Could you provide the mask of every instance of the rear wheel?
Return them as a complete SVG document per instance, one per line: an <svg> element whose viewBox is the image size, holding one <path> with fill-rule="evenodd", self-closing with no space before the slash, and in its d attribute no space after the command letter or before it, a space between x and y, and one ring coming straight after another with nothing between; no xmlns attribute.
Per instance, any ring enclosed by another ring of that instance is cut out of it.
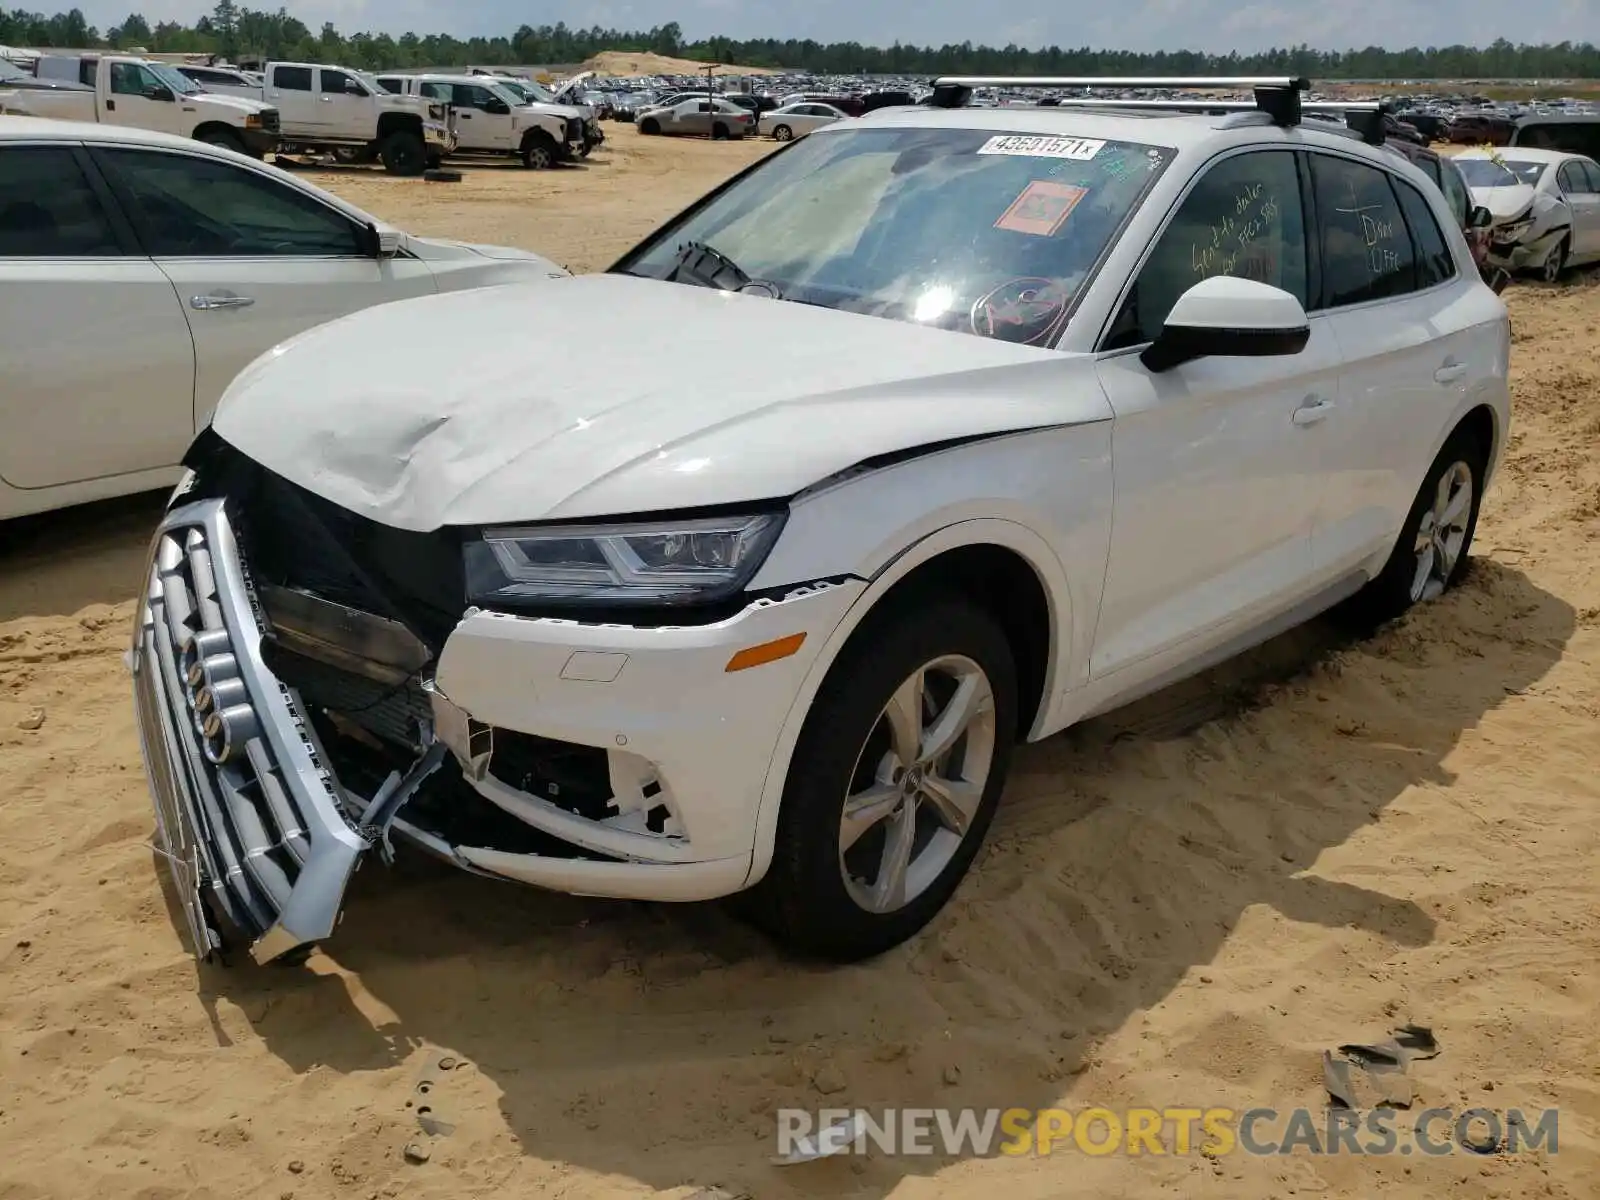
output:
<svg viewBox="0 0 1600 1200"><path fill-rule="evenodd" d="M1424 480L1385 568L1343 606L1339 614L1358 627L1369 627L1398 616L1415 605L1435 598L1456 584L1464 573L1478 515L1489 450L1467 433L1458 429L1441 449Z"/></svg>
<svg viewBox="0 0 1600 1200"><path fill-rule="evenodd" d="M730 136L728 126L720 121L714 124L712 131L712 137L716 140L727 140Z"/></svg>
<svg viewBox="0 0 1600 1200"><path fill-rule="evenodd" d="M380 154L385 171L402 176L417 176L427 169L427 154L421 137L414 132L399 130L389 135L382 144Z"/></svg>
<svg viewBox="0 0 1600 1200"><path fill-rule="evenodd" d="M751 917L790 949L836 961L854 961L884 952L915 934L935 916L956 889L981 845L1004 784L1016 731L1016 671L1007 637L988 614L961 600L934 598L928 603L895 607L836 664L812 706L793 756L783 795L773 863L748 899Z"/></svg>

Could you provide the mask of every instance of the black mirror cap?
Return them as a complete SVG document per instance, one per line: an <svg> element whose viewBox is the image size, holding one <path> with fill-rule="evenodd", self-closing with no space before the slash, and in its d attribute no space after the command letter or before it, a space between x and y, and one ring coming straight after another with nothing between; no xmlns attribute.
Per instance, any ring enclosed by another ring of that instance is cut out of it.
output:
<svg viewBox="0 0 1600 1200"><path fill-rule="evenodd" d="M1475 205L1470 212L1469 223L1472 229L1486 229L1493 223L1493 214L1488 208L1482 205Z"/></svg>
<svg viewBox="0 0 1600 1200"><path fill-rule="evenodd" d="M381 240L376 224L370 222L360 228L359 239L361 252L365 257L377 259L382 257Z"/></svg>
<svg viewBox="0 0 1600 1200"><path fill-rule="evenodd" d="M1142 364L1152 372L1161 373L1200 357L1263 357L1290 356L1300 353L1308 343L1310 335L1309 326L1281 329L1231 329L1168 325L1140 355Z"/></svg>
<svg viewBox="0 0 1600 1200"><path fill-rule="evenodd" d="M170 88L163 86L156 86L146 90L145 97L154 101L167 102L173 102L176 97Z"/></svg>

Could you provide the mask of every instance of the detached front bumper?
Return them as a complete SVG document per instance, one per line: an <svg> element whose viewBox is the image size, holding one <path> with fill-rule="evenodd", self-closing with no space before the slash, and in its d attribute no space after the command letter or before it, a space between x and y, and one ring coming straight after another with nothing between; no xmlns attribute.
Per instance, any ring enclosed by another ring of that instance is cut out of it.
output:
<svg viewBox="0 0 1600 1200"><path fill-rule="evenodd" d="M178 892L197 954L245 940L257 962L278 959L329 936L336 926L346 883L364 853L392 832L467 870L575 894L666 901L704 900L732 894L748 882L762 797L782 733L805 715L795 699L822 649L865 585L857 581L810 584L781 597L758 599L724 622L684 627L598 625L470 611L447 638L434 670L415 681L424 713L420 752L363 795L352 788L364 777L338 741L318 738L324 715L265 666L261 641L272 625L250 572L222 501L207 499L170 510L153 542L131 657L140 742L156 813L156 846ZM452 824L472 804L518 836L485 835L495 822Z"/></svg>

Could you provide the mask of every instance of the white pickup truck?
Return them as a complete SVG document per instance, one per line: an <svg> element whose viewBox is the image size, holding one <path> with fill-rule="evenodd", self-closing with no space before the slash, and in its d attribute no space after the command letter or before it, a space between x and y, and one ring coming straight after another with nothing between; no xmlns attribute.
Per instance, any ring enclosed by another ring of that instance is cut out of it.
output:
<svg viewBox="0 0 1600 1200"><path fill-rule="evenodd" d="M580 111L566 106L524 102L522 97L488 77L440 73L382 75L376 81L391 92L426 98L451 106L458 133L458 153L516 156L529 168L547 168L582 155L586 150L585 121Z"/></svg>
<svg viewBox="0 0 1600 1200"><path fill-rule="evenodd" d="M34 65L34 73L40 81L77 82L83 88L0 89L0 107L7 113L148 129L197 140L260 158L278 148L280 116L275 107L263 101L208 93L167 65L134 57L111 55L41 56Z"/></svg>
<svg viewBox="0 0 1600 1200"><path fill-rule="evenodd" d="M380 160L387 171L401 175L418 175L456 150L457 140L448 104L423 97L391 94L375 78L352 69L319 64L275 62L266 65L262 97L281 112L283 153L341 151L359 161Z"/></svg>

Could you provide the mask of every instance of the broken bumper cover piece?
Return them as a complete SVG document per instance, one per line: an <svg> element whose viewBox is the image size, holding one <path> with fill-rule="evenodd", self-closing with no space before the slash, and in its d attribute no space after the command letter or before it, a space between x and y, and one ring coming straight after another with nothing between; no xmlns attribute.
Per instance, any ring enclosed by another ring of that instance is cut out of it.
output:
<svg viewBox="0 0 1600 1200"><path fill-rule="evenodd" d="M341 813L336 779L318 755L313 737L293 695L264 668L260 652L261 622L254 592L221 501L205 500L176 508L167 515L154 538L132 655L138 733L156 813L157 849L171 876L198 955L205 959L233 938L244 937L258 963L277 959L329 936L335 925L348 880L368 842Z"/></svg>

